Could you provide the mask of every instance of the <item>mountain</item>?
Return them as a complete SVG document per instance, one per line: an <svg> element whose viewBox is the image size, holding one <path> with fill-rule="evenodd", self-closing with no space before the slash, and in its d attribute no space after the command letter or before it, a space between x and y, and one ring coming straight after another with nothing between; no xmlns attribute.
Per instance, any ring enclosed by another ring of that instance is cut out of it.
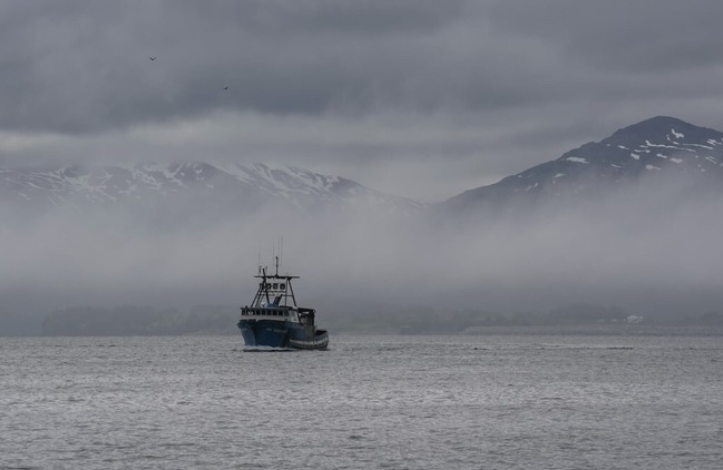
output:
<svg viewBox="0 0 723 470"><path fill-rule="evenodd" d="M475 214L481 211L530 210L550 202L566 204L600 199L640 181L669 181L669 177L696 190L707 187L723 188L723 132L699 127L672 117L658 116L621 129L601 141L584 144L554 160L543 163L491 185L468 190L446 201L430 206L377 191L342 177L323 175L299 168L260 164L215 164L204 162L185 162L163 165L112 166L93 165L43 168L0 168L0 215L8 213L32 217L58 209L81 211L96 209L140 218L145 223L178 227L188 223L213 224L228 218L242 218L269 208L281 208L301 217L311 214L333 211L400 216L430 213L453 217L457 214Z"/></svg>
<svg viewBox="0 0 723 470"><path fill-rule="evenodd" d="M120 208L154 218L160 214L181 223L185 218L200 216L210 221L214 216L225 217L247 215L261 208L279 207L302 213L329 210L346 210L350 208L375 211L393 215L410 215L420 210L424 205L410 200L385 194L344 178L319 174L296 167L274 167L264 164L236 164L216 165L200 162L167 165L107 166L77 166L57 168L0 169L0 199L3 207L20 213L37 215L58 207L75 210Z"/></svg>
<svg viewBox="0 0 723 470"><path fill-rule="evenodd" d="M510 207L533 207L546 201L569 202L579 199L587 200L607 195L626 185L644 180L654 181L665 176L688 182L692 188L708 187L710 183L723 188L723 133L715 130L699 127L672 117L658 116L621 129L599 142L588 143L566 153L557 159L536 166L515 175L507 177L494 184L466 191L440 204L436 209L445 212L464 212L488 209L498 210Z"/></svg>

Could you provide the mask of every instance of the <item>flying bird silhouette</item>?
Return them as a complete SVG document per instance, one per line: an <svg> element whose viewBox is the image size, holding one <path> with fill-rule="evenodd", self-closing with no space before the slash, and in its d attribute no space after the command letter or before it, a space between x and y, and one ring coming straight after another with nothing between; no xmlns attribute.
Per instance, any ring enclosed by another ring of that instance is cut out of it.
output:
<svg viewBox="0 0 723 470"><path fill-rule="evenodd" d="M224 86L223 88L224 90L228 90L229 87L228 86Z"/></svg>
<svg viewBox="0 0 723 470"><path fill-rule="evenodd" d="M155 55L154 57L150 57L148 58L152 61L155 61L156 59Z"/></svg>

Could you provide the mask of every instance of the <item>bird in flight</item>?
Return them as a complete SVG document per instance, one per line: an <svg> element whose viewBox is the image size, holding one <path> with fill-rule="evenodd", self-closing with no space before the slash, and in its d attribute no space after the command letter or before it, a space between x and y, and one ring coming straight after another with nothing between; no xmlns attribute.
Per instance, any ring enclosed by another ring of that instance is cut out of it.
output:
<svg viewBox="0 0 723 470"><path fill-rule="evenodd" d="M155 61L156 59L156 58L154 55L153 57L149 57L149 58L151 61Z"/></svg>
<svg viewBox="0 0 723 470"><path fill-rule="evenodd" d="M229 87L228 86L224 86L223 88L224 90L228 90Z"/></svg>

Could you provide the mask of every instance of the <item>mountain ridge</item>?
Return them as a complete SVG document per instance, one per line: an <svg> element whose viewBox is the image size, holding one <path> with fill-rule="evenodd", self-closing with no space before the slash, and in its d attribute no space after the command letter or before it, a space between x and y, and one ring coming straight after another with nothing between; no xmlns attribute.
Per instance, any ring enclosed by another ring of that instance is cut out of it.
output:
<svg viewBox="0 0 723 470"><path fill-rule="evenodd" d="M37 169L0 169L0 196L5 204L11 203L49 208L60 206L83 207L93 206L107 208L118 204L148 206L154 204L166 205L174 200L185 201L196 198L199 203L204 202L220 204L233 211L233 206L243 212L273 205L304 211L317 210L321 207L352 207L378 210L392 214L412 214L425 206L409 199L383 193L342 177L323 175L294 166L275 166L263 163L244 164L240 163L218 164L196 161L171 163L167 165L145 164L131 166L105 165L79 165Z"/></svg>
<svg viewBox="0 0 723 470"><path fill-rule="evenodd" d="M442 210L463 211L485 208L497 208L510 203L521 205L558 198L592 197L607 193L627 183L655 177L655 173L682 174L694 182L701 180L723 182L723 132L696 126L676 118L667 116L657 116L617 130L609 137L596 142L589 142L567 152L558 158L534 166L520 173L506 177L496 183L467 190L441 203L438 208Z"/></svg>
<svg viewBox="0 0 723 470"><path fill-rule="evenodd" d="M439 203L427 204L375 190L340 176L323 175L300 167L255 163L180 161L167 164L149 163L125 166L84 164L67 166L0 168L0 207L25 214L37 214L64 207L79 210L119 206L128 211L139 210L149 221L161 213L182 225L184 219L202 218L205 223L214 223L213 217L233 217L253 213L269 207L282 207L300 215L328 210L364 212L406 217L427 213L444 214L452 219L458 214L523 208L532 209L546 202L571 202L594 199L613 193L627 184L642 180L653 180L666 173L679 180L689 180L690 186L696 188L712 182L714 187L720 187L723 180L723 132L697 126L671 116L656 116L619 129L600 141L587 143L568 151L556 159L541 163L493 184L470 189ZM188 211L190 206L204 211Z"/></svg>

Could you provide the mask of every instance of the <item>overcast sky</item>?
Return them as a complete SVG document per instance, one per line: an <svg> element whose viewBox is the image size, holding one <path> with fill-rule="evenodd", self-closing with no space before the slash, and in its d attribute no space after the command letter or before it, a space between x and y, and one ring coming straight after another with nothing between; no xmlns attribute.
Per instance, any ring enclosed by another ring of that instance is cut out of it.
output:
<svg viewBox="0 0 723 470"><path fill-rule="evenodd" d="M723 130L723 5L720 1L440 0L77 1L0 1L0 167L46 162L161 163L176 160L259 162L296 165L319 173L345 177L376 189L426 202L440 201L558 157L587 142L601 140L621 128L657 115L670 115L700 126ZM77 305L155 302L159 305L247 302L238 287L252 277L259 254L269 255L268 236L286 236L288 269L304 276L311 293L325 289L329 278L349 283L341 290L354 294L365 288L368 297L421 304L454 301L489 309L542 311L576 300L623 306L631 312L655 312L660 308L692 315L720 308L723 265L717 255L723 217L720 201L688 201L685 190L667 187L663 190L623 192L585 214L552 213L529 221L478 221L477 230L397 232L349 213L350 220L284 230L283 219L268 213L195 232L148 234L123 214L54 214L22 224L6 220L0 227L0 257L8 268L0 272L0 291L5 311L15 302L24 314L29 300L43 304L36 312Z"/></svg>
<svg viewBox="0 0 723 470"><path fill-rule="evenodd" d="M100 159L118 162L216 158L291 164L355 180L367 186L424 201L441 200L549 160L588 141L600 140L620 128L655 115L671 115L701 126L723 129L720 108L723 96L723 3L715 0L652 0L589 2L574 0L383 0L133 1L113 2L41 0L0 3L0 160L15 162L39 159Z"/></svg>

